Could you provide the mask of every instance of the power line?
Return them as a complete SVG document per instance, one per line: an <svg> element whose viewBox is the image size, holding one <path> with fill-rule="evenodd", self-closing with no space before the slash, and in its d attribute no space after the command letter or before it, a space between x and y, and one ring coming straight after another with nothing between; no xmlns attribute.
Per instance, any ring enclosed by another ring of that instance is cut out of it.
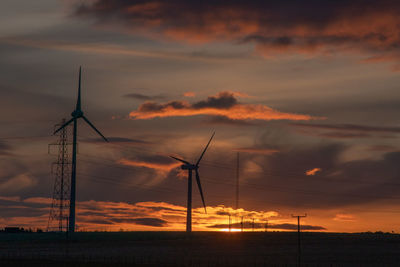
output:
<svg viewBox="0 0 400 267"><path fill-rule="evenodd" d="M362 195L346 193L334 193L322 191L311 190L307 190L289 189L285 187L270 185L264 185L253 183L246 182L242 182L240 186L249 187L257 190L274 189L276 191L290 193L298 193L308 195L323 194L321 195L339 196L351 198L369 198L392 199L400 199L400 197L388 196L383 197L376 195ZM221 177L208 177L203 180L205 180L211 183L224 185L235 186L235 184L229 181L221 181ZM116 166L109 164L100 163L100 164L112 167L123 169L129 171L136 172L139 171L132 168L120 166ZM140 171L144 172L146 171L144 168ZM387 185L393 186L393 184L389 184ZM400 186L400 184L396 185Z"/></svg>
<svg viewBox="0 0 400 267"><path fill-rule="evenodd" d="M80 172L80 176L81 175L89 177L89 180L92 180L96 182L101 182L118 185L123 186L124 188L128 186L143 189L160 192L171 193L176 193L181 192L168 187L154 188L154 186L150 186L141 184L128 184L119 180L114 180L119 178L111 177L105 177L83 173ZM254 203L267 204L265 203L281 205L283 204L287 204L289 203L270 200L266 201L262 201L258 199L250 198L251 202ZM377 210L376 211L369 209L364 210L362 209L352 209L352 211L368 212L391 213L400 213L400 211L396 211L390 210L391 211ZM221 195L207 194L208 196L215 197L228 203L232 200L229 198L221 198ZM301 206L305 207L314 208L314 205L303 205ZM211 183L215 183L215 181L208 181ZM370 198L370 196L367 197Z"/></svg>
<svg viewBox="0 0 400 267"><path fill-rule="evenodd" d="M324 179L312 179L312 177L303 175L299 175L299 173L294 171L290 171L282 174L277 174L273 172L264 170L262 171L255 171L249 173L264 174L270 177L280 177L284 176L285 179L295 179L312 180L312 182L324 182L341 183L345 183L349 184L350 183L357 184L357 183L361 184L372 185L377 186L375 185L394 186L400 186L400 183L393 183L389 182L379 183L375 183L362 180L358 180L350 179L352 180L339 179L324 177ZM205 159L203 165L205 165L217 168L224 169L229 169L233 171L237 169L235 166L224 166L224 163L214 162L214 164L208 163ZM91 155L86 154L87 157L92 157L107 161L112 161L115 165L115 161L97 156Z"/></svg>

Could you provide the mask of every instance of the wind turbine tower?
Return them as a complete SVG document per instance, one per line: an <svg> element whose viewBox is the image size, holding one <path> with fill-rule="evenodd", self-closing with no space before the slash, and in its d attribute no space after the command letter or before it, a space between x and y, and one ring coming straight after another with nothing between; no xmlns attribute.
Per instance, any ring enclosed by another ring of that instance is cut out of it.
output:
<svg viewBox="0 0 400 267"><path fill-rule="evenodd" d="M85 122L107 142L108 141L99 130L97 130L93 124L85 117L83 112L81 108L81 66L79 69L78 94L77 102L75 110L71 114L72 118L55 131L54 134L58 132L63 129L71 123L73 123L73 140L72 163L71 178L70 201L69 219L68 232L75 232L75 222L76 192L76 170L77 138L77 123L79 118L83 118Z"/></svg>
<svg viewBox="0 0 400 267"><path fill-rule="evenodd" d="M215 134L215 132L214 132L208 142L205 148L196 163L197 164L192 164L182 159L172 156L170 157L185 164L181 165L181 169L186 170L188 170L188 189L187 210L186 232L191 232L192 230L192 174L193 170L195 171L196 179L197 184L198 186L202 201L205 211L205 213L207 213L206 206L204 199L198 170L199 168L199 164L205 153L209 145Z"/></svg>

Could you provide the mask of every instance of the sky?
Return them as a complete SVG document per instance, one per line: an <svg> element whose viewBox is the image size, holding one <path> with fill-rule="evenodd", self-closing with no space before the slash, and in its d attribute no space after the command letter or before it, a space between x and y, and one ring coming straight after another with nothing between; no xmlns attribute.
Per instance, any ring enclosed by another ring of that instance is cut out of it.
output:
<svg viewBox="0 0 400 267"><path fill-rule="evenodd" d="M391 231L399 232L400 144L400 94L398 86L400 79L400 2L367 0L307 1L208 1L40 0L2 0L0 4L0 125L0 227L13 226L47 228L55 178L53 170L58 151L55 145L59 137L53 135L54 127L64 118L69 119L76 103L79 66L82 66L82 104L85 115L111 141L107 144L82 120L78 127L77 200L77 225L79 230L184 230L187 189L187 175L170 155L195 162L214 130L215 136L200 165L199 171L208 211L204 213L198 188L193 186L193 230L225 230L230 213L235 228L243 217L248 231L254 218L256 230L264 230L266 221L270 230L293 230L297 221L292 215L308 215L302 221L305 230L336 232ZM239 208L235 206L237 158L239 153Z"/></svg>

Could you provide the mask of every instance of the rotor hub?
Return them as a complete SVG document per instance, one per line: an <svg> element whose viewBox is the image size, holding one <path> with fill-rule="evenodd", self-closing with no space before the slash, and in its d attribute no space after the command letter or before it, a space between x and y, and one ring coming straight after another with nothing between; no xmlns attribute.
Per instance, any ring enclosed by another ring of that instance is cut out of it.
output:
<svg viewBox="0 0 400 267"><path fill-rule="evenodd" d="M193 170L198 169L198 166L191 164L183 164L185 165L181 165L181 169L186 170Z"/></svg>
<svg viewBox="0 0 400 267"><path fill-rule="evenodd" d="M80 110L76 110L72 112L71 115L72 117L77 118L83 117L83 112Z"/></svg>

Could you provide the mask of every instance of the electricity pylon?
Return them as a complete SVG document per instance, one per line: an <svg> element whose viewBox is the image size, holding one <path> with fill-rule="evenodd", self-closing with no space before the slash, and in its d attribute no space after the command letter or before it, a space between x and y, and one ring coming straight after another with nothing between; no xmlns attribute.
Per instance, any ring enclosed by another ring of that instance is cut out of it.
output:
<svg viewBox="0 0 400 267"><path fill-rule="evenodd" d="M70 169L71 163L69 159L68 147L70 144L68 141L68 127L64 127L59 133L59 140L54 144L49 144L49 153L50 151L50 146L58 146L58 155L57 160L52 166L52 173L54 177L54 182L53 197L50 211L48 220L47 231L51 231L53 229L57 229L61 232L68 229L68 218L69 214L68 211L69 207L70 189L69 191L70 183ZM54 126L57 128L66 123L64 118L61 123ZM56 220L57 222L57 226L51 226ZM54 171L54 165L56 168Z"/></svg>

